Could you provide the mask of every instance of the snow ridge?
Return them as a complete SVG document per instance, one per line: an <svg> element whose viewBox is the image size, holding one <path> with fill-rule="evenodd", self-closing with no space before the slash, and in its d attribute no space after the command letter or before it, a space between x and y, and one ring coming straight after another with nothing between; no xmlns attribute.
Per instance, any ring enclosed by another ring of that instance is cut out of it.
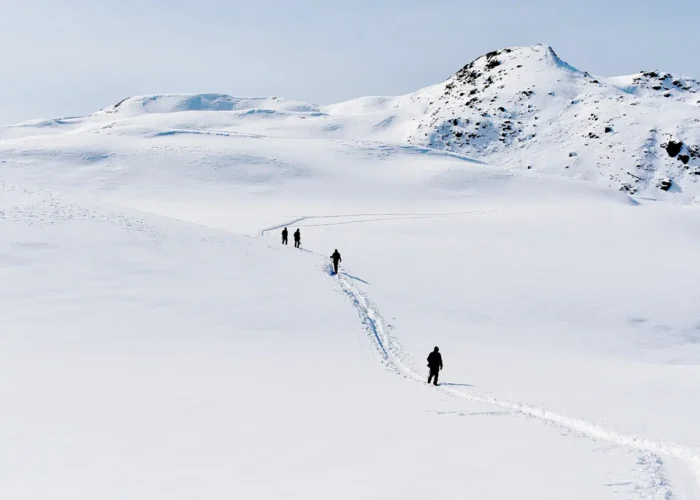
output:
<svg viewBox="0 0 700 500"><path fill-rule="evenodd" d="M109 107L104 109L96 114L118 114L122 116L137 116L143 114L173 113L188 111L245 111L266 110L284 112L316 113L320 111L317 106L310 104L277 97L261 98L239 98L224 94L170 94L137 96L124 99Z"/></svg>

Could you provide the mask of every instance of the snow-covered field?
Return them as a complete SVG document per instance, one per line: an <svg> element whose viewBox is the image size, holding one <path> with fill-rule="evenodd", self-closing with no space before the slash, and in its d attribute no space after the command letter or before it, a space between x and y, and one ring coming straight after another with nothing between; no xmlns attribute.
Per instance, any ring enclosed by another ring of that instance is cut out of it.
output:
<svg viewBox="0 0 700 500"><path fill-rule="evenodd" d="M33 499L374 498L700 499L700 268L700 212L697 206L636 198L607 185L545 175L539 170L487 165L450 148L404 141L421 109L407 107L374 125L368 115L393 108L389 98L365 99L324 108L278 98L248 99L206 95L134 98L89 117L41 121L0 129L0 438L0 498ZM426 385L425 356L438 344L446 361L439 388ZM301 228L303 250L280 245L280 230ZM343 256L340 276L331 276L328 257L336 247Z"/></svg>

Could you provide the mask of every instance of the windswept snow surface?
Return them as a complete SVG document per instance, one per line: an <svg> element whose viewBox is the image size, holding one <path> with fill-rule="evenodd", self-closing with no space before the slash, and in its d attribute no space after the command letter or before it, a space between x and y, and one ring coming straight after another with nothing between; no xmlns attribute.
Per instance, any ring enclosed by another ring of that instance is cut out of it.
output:
<svg viewBox="0 0 700 500"><path fill-rule="evenodd" d="M437 86L412 96L364 99L322 108L280 98L240 99L216 94L141 96L86 117L38 121L0 129L0 395L1 401L0 497L14 499L235 498L266 499L389 498L700 499L700 327L699 212L697 206L653 201L684 192L634 196L604 182L585 182L514 167L503 149L504 167L484 164L478 151L403 140L426 116L418 94L443 91ZM439 388L426 385L425 356L438 344L446 361ZM534 47L554 74L588 79L543 47ZM303 250L280 246L281 228L301 229ZM606 83L631 95L650 92L630 78ZM327 259L335 247L344 255L339 276L333 276ZM516 49L475 62L474 68L498 56L508 65Z"/></svg>

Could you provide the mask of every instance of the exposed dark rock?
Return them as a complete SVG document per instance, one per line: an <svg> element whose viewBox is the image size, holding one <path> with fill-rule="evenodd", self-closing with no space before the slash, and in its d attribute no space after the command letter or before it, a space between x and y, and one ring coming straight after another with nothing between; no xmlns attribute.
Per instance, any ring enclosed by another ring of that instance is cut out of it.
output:
<svg viewBox="0 0 700 500"><path fill-rule="evenodd" d="M689 155L683 154L681 154L676 158L684 164L687 165L690 159Z"/></svg>
<svg viewBox="0 0 700 500"><path fill-rule="evenodd" d="M121 100L114 105L114 109L116 109L120 107L125 101L129 99L129 97L128 97Z"/></svg>
<svg viewBox="0 0 700 500"><path fill-rule="evenodd" d="M661 179L657 185L661 190L666 191L670 190L672 186L672 181L669 179Z"/></svg>
<svg viewBox="0 0 700 500"><path fill-rule="evenodd" d="M683 142L669 141L665 148L670 157L676 157L680 152L683 147Z"/></svg>
<svg viewBox="0 0 700 500"><path fill-rule="evenodd" d="M480 73L474 70L470 70L465 67L461 70L456 75L459 79L471 84L476 84L476 80L482 75ZM468 67L471 68L471 66Z"/></svg>
<svg viewBox="0 0 700 500"><path fill-rule="evenodd" d="M487 63L485 67L487 70L491 70L501 65L501 62L497 59L493 58L495 59L490 59Z"/></svg>
<svg viewBox="0 0 700 500"><path fill-rule="evenodd" d="M613 132L613 128L609 126L606 126L605 129L605 133L611 133Z"/></svg>

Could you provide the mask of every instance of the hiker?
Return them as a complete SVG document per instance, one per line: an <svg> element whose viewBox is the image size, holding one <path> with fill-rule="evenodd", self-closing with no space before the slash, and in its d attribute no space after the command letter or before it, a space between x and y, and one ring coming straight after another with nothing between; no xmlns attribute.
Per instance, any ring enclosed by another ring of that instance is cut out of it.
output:
<svg viewBox="0 0 700 500"><path fill-rule="evenodd" d="M334 269L334 274L338 274L338 268L339 264L342 260L341 256L336 248L334 252L330 257L333 263Z"/></svg>
<svg viewBox="0 0 700 500"><path fill-rule="evenodd" d="M300 231L301 230L297 229L294 234L295 249L296 248L300 248L301 246L301 236Z"/></svg>
<svg viewBox="0 0 700 500"><path fill-rule="evenodd" d="M282 243L283 245L287 245L288 243L288 229L285 227L282 232Z"/></svg>
<svg viewBox="0 0 700 500"><path fill-rule="evenodd" d="M443 364L441 355L437 346L433 350L427 357L428 366L430 371L428 380L428 384L430 384L434 377L434 385L437 386L438 382L439 371L443 368Z"/></svg>

